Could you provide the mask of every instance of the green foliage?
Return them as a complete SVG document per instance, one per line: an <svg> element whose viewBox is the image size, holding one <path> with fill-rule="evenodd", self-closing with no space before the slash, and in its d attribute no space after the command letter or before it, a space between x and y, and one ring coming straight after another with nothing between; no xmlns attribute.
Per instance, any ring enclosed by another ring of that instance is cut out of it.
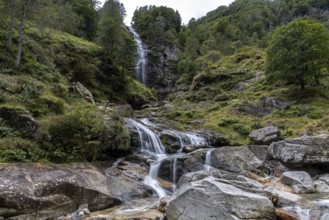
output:
<svg viewBox="0 0 329 220"><path fill-rule="evenodd" d="M48 153L47 157L52 161L57 162L80 161L90 161L95 160L100 157L101 150L100 146L101 134L106 129L100 112L93 108L87 108L81 109L77 108L63 115L55 116L49 116L40 121L40 127L38 131L38 138L41 144Z"/></svg>
<svg viewBox="0 0 329 220"><path fill-rule="evenodd" d="M274 34L269 48L267 52L267 69L270 79L286 81L299 84L303 92L305 88L305 84L312 82L319 84L319 80L326 75L329 67L329 31L322 24L307 18L303 18L294 21L284 26L277 29Z"/></svg>
<svg viewBox="0 0 329 220"><path fill-rule="evenodd" d="M19 137L6 137L0 139L0 161L3 162L35 162L45 157L45 152L42 150L40 148L36 143L32 141L27 139L23 139Z"/></svg>
<svg viewBox="0 0 329 220"><path fill-rule="evenodd" d="M181 18L179 12L167 7L163 6L158 7L154 6L146 6L138 8L134 13L133 19L133 25L137 32L141 35L142 39L145 39L146 43L152 47L155 43L160 41L165 42L170 45L177 45L178 41L178 34L181 29Z"/></svg>

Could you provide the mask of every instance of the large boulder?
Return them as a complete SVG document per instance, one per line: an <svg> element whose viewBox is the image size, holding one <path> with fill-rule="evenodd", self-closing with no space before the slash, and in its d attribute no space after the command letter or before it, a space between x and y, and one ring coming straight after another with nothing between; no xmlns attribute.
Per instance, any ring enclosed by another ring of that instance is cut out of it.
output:
<svg viewBox="0 0 329 220"><path fill-rule="evenodd" d="M301 193L310 193L314 192L313 182L312 179L308 173L303 171L287 171L289 172L284 172L281 177L281 182L286 185L290 186L294 191L294 192L298 194Z"/></svg>
<svg viewBox="0 0 329 220"><path fill-rule="evenodd" d="M208 177L202 180L189 183L191 184L186 184L174 193L173 198L166 207L166 215L169 220L177 220L212 219L223 219L227 220L248 219L275 219L275 212L273 204L271 200L265 196L254 193L248 192L227 183L223 182L216 178L212 177Z"/></svg>
<svg viewBox="0 0 329 220"><path fill-rule="evenodd" d="M280 137L280 131L278 127L272 126L268 126L270 127L265 127L257 130L253 130L249 135L250 138L253 143L258 144L264 145L265 144L269 144L273 142L278 140Z"/></svg>
<svg viewBox="0 0 329 220"><path fill-rule="evenodd" d="M37 129L39 125L39 124L36 119L33 118L29 111L26 110L21 108L16 107L12 107L2 106L4 107L0 107L0 118L1 118L7 123L18 130L27 135L31 135L34 134Z"/></svg>
<svg viewBox="0 0 329 220"><path fill-rule="evenodd" d="M263 166L264 166L265 158L258 157L251 149L254 149L254 147L251 148L247 146L231 147L233 146L222 147L217 149L212 152L211 157L211 166L220 169L236 173L242 174L246 174L250 172L254 172L258 170L262 170Z"/></svg>
<svg viewBox="0 0 329 220"><path fill-rule="evenodd" d="M1 203L0 215L6 218L25 219L39 219L54 218L75 211L81 204L88 204L89 209L93 211L108 208L121 203L120 195L118 195L113 184L108 179L101 169L89 164L55 165L29 164L11 164L9 165L1 165L0 180L0 205Z"/></svg>
<svg viewBox="0 0 329 220"><path fill-rule="evenodd" d="M298 138L292 138L270 144L269 151L270 155L275 159L277 159L284 163L288 165L294 166L298 165L299 166L307 164L329 164L329 135L323 135L316 136L305 136Z"/></svg>

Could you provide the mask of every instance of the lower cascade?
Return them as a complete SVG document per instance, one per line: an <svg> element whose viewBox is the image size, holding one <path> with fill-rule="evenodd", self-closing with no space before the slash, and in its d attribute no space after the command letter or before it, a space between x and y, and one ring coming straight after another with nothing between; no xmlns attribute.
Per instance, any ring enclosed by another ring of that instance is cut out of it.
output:
<svg viewBox="0 0 329 220"><path fill-rule="evenodd" d="M170 156L166 154L165 149L159 137L151 128L158 129L159 126L144 118L139 122L135 120L131 119L125 119L126 122L131 129L138 133L139 141L139 152L154 159L150 166L149 175L144 178L144 183L149 186L155 191L159 198L166 196L170 192L162 187L158 181L159 173L163 160L170 159L170 171L172 174L172 191L174 192L176 188L177 176L177 158L174 156L180 155L184 146L194 145L197 146L202 145L206 145L207 141L202 137L200 137L195 134L191 133L186 133L172 130L168 130L165 132L173 134L179 139L180 147L177 154L171 155Z"/></svg>

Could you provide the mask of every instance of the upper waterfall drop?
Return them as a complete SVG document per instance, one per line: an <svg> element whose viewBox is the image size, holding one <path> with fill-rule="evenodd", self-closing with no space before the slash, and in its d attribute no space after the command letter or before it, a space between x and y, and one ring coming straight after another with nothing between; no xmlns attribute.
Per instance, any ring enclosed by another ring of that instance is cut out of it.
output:
<svg viewBox="0 0 329 220"><path fill-rule="evenodd" d="M138 58L137 60L135 70L136 68L136 74L137 80L141 82L142 84L146 85L147 83L147 48L143 43L140 36L135 30L133 27L129 27L130 32L133 34L135 41L137 45L137 52Z"/></svg>

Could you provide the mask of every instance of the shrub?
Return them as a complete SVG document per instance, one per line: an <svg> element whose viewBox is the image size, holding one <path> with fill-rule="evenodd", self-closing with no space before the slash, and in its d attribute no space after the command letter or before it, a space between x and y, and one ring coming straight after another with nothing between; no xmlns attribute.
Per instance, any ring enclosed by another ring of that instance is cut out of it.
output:
<svg viewBox="0 0 329 220"><path fill-rule="evenodd" d="M40 127L38 130L37 136L42 145L49 154L47 155L51 161L57 162L80 161L91 161L95 160L100 156L101 134L105 131L105 127L102 114L93 107L81 109L77 108L66 114L58 116L49 116L40 122Z"/></svg>
<svg viewBox="0 0 329 220"><path fill-rule="evenodd" d="M35 162L40 160L40 159L44 158L45 154L45 152L41 149L40 148L38 144L30 140L17 137L8 137L0 139L0 161L3 162Z"/></svg>

